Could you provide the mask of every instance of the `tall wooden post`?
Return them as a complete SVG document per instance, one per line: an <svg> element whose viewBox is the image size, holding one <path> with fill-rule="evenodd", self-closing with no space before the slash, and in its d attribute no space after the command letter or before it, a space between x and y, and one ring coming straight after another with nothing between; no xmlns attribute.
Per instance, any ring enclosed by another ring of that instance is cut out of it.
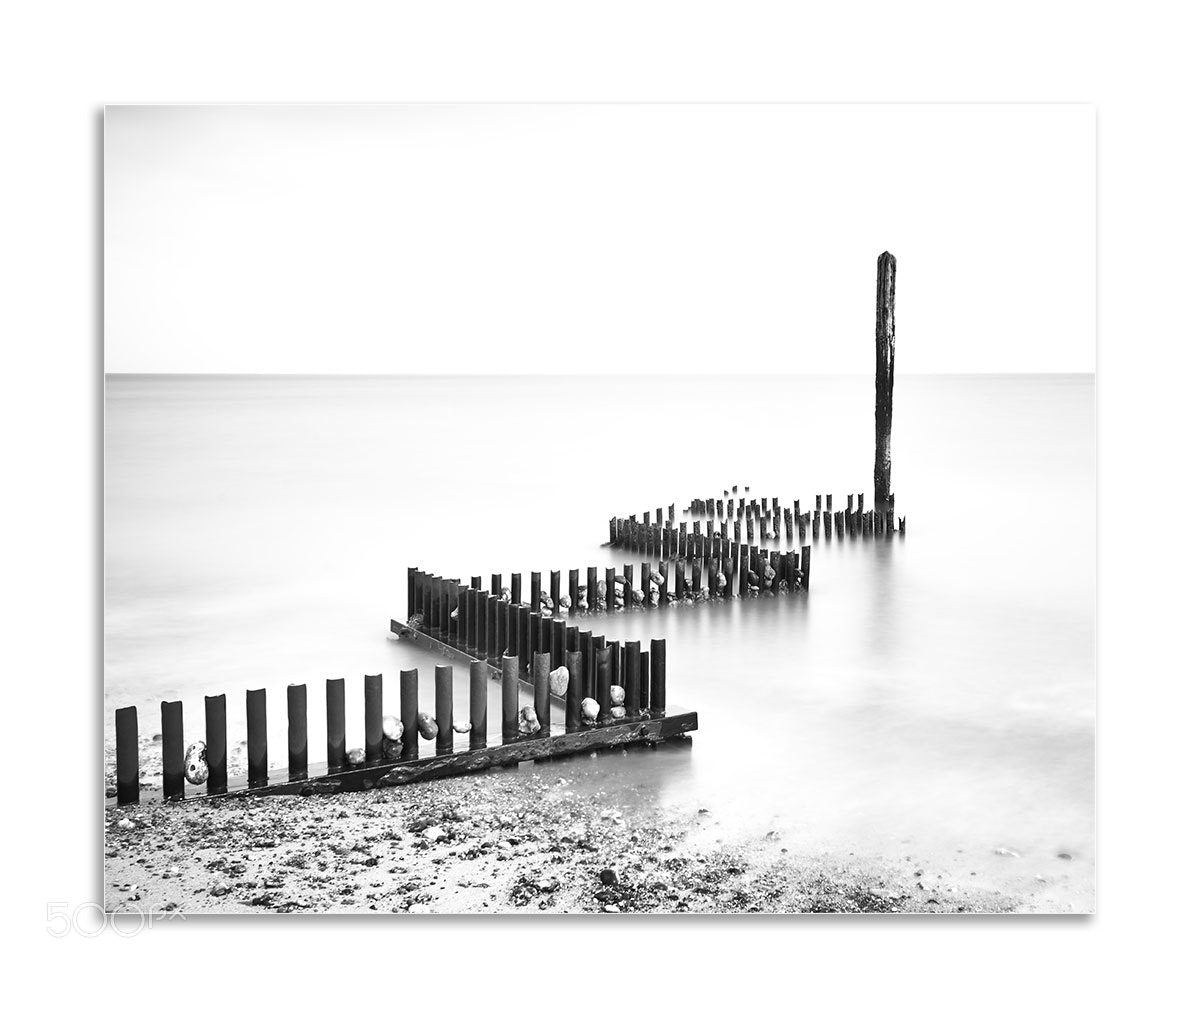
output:
<svg viewBox="0 0 1200 1018"><path fill-rule="evenodd" d="M895 345L894 316L896 258L886 251L879 256L877 263L876 371L876 406L875 410L876 440L874 471L875 508L881 511L886 509L891 487L891 442Z"/></svg>

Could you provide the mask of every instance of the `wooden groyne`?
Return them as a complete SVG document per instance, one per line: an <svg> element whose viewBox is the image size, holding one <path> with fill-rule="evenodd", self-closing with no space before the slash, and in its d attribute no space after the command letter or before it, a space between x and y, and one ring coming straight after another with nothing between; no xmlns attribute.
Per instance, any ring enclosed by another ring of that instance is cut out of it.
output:
<svg viewBox="0 0 1200 1018"><path fill-rule="evenodd" d="M906 518L895 516L894 495L888 497L882 510L864 508L865 493L846 495L846 509L833 509L833 494L816 495L814 509L801 512L799 499L784 503L777 498L745 499L694 499L684 511L690 513L690 521L675 522L673 504L664 518L662 509L642 513L610 518L608 545L671 561L723 561L731 549L735 555L757 552L756 542L777 542L785 546L832 539L888 537L906 532Z"/></svg>
<svg viewBox="0 0 1200 1018"><path fill-rule="evenodd" d="M326 744L324 764L314 767L309 762L307 685L289 684L286 697L288 766L268 771L266 690L246 690L247 774L232 781L228 776L226 695L205 696L205 740L185 749L182 701L161 702L162 799L183 800L189 787L206 796L327 793L390 786L617 746L658 743L698 729L697 714L667 703L666 640L654 638L646 651L639 641L609 642L603 635L531 612L528 605L513 605L490 593L410 569L410 620L390 622L393 634L467 665L469 708L466 720L454 715L455 665L436 666L433 715L421 711L417 668L399 671L400 718L383 715L384 675L364 675L364 747L347 751L344 678L328 679L325 685ZM140 765L137 709L129 706L116 710L116 806L140 800ZM498 734L488 726L488 683L500 681L502 709ZM434 755L420 755L421 738L434 742ZM563 709L563 722L552 721L551 704ZM521 690L532 694L533 705L521 706ZM456 614L467 603L475 607L469 614ZM472 628L457 623L470 617Z"/></svg>
<svg viewBox="0 0 1200 1018"><path fill-rule="evenodd" d="M206 697L206 738L202 753L208 774L197 787L185 781L185 762L197 753L196 743L184 751L182 701L162 701L162 799L172 801L198 797L329 793L391 786L612 747L656 743L685 736L699 727L696 713L666 705L664 641L655 640L649 652L640 651L637 643L603 645L591 658L592 682L603 684L595 720L584 717L582 699L585 653L576 650L565 655L570 682L566 695L566 723L550 721L547 689L550 672L545 653L535 696L536 729L521 715L514 658L503 659L503 713L499 740L487 728L487 678L481 661L471 663L469 723L456 728L453 710L454 667L438 666L435 677L436 753L421 757L417 743L422 727L416 668L402 671L399 679L403 736L395 742L382 735L386 720L381 709L382 676L364 676L366 714L364 726L367 749L345 751L344 679L326 680L327 746L326 762L314 768L308 763L307 686L290 684L287 692L288 768L267 771L266 692L262 689L246 691L249 770L234 780L227 776L225 696ZM137 708L127 706L116 711L116 806L141 801ZM621 688L624 703L649 703L643 710L613 704L613 686ZM469 730L469 746L454 738L464 728Z"/></svg>

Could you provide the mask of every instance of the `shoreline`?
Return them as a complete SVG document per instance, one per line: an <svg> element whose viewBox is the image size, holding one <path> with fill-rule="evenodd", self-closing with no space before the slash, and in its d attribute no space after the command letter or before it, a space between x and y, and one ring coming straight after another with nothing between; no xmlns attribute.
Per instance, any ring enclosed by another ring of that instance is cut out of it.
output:
<svg viewBox="0 0 1200 1018"><path fill-rule="evenodd" d="M176 913L452 913L456 914L585 913L894 913L1009 913L1029 910L1033 902L1016 893L957 887L918 864L795 852L775 832L746 836L728 844L710 837L719 818L710 811L656 803L622 810L611 807L605 790L534 765L389 789L306 797L259 797L134 805L105 813L104 909L109 912Z"/></svg>

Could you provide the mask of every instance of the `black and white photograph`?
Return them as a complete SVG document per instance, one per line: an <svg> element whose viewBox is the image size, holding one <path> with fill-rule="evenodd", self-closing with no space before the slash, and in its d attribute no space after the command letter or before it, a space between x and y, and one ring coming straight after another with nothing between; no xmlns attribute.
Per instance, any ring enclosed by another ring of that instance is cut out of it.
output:
<svg viewBox="0 0 1200 1018"><path fill-rule="evenodd" d="M4 458L4 940L9 1010L87 1015L162 1013L553 1012L868 1016L1169 1015L1192 1012L1190 904L1196 719L1193 497L1200 152L1193 129L1195 6L1154 0L1133 9L1068 0L814 4L784 0L508 0L152 3L60 1L4 8L4 158L0 160Z"/></svg>
<svg viewBox="0 0 1200 1018"><path fill-rule="evenodd" d="M103 111L104 335L103 909L108 913L363 914L1087 914L1096 911L1096 115L1089 105L530 104L109 106Z"/></svg>

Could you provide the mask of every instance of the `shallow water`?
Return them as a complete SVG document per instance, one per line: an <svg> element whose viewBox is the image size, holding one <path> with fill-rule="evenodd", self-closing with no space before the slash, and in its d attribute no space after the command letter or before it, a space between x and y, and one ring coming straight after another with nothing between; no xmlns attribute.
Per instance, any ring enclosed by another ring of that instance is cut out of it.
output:
<svg viewBox="0 0 1200 1018"><path fill-rule="evenodd" d="M385 712L398 713L398 670L420 666L422 700L432 704L432 657L388 639L388 620L404 614L406 566L452 576L558 569L619 565L636 557L603 548L609 518L719 494L732 486L810 508L815 494L871 493L873 380L864 378L422 378L113 376L106 396L106 740L115 706L137 704L143 734L157 731L159 700L183 698L187 739L203 737L203 694L228 693L231 745L244 738L244 689L267 687L272 765L286 763L284 689L289 682L309 683L311 756L323 756L323 679L346 676L350 745L361 744L361 674L385 673ZM1092 908L1095 541L1092 376L899 376L896 385L893 486L909 528L905 540L816 542L810 594L598 617L591 628L612 638L668 638L668 700L700 713L693 746L551 765L581 782L604 780L617 803L662 802L711 810L725 839L776 830L795 848L870 857L926 859L959 884L1030 883L1053 907Z"/></svg>

